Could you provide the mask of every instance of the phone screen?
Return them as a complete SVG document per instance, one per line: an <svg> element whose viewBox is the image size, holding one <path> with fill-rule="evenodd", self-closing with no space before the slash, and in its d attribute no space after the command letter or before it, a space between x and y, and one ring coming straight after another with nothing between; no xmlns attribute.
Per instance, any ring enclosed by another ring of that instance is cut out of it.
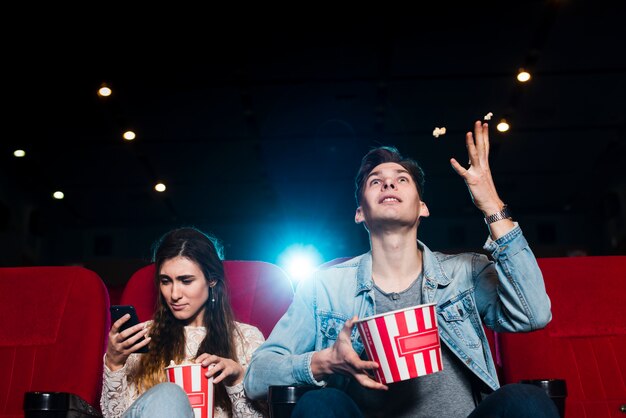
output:
<svg viewBox="0 0 626 418"><path fill-rule="evenodd" d="M111 315L111 323L115 322L127 313L130 314L130 318L126 322L120 326L119 331L121 332L132 326L137 324L140 322L136 313L135 308L131 305L113 305L110 307ZM134 352L139 353L144 353L148 352L148 345ZM128 337L129 339L132 335Z"/></svg>

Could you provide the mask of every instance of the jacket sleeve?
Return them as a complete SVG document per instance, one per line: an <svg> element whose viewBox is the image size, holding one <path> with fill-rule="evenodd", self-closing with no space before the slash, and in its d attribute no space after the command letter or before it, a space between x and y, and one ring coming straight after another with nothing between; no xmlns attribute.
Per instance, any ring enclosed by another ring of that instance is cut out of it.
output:
<svg viewBox="0 0 626 418"><path fill-rule="evenodd" d="M253 399L265 399L270 385L315 385L322 386L325 382L319 382L314 379L311 369L311 358L314 352L316 339L315 292L315 280L311 279L299 284L292 303L286 312L276 325L268 339L254 352L244 379L244 386L247 396Z"/></svg>
<svg viewBox="0 0 626 418"><path fill-rule="evenodd" d="M552 317L551 312L551 303L546 291L542 273L535 257L519 226L516 224L515 228L505 235L494 241L489 238L485 244L485 250L490 251L494 261L490 261L485 255L479 256L474 260L473 273L475 284L475 296L477 305L486 326L498 332L527 332L543 328L549 323Z"/></svg>

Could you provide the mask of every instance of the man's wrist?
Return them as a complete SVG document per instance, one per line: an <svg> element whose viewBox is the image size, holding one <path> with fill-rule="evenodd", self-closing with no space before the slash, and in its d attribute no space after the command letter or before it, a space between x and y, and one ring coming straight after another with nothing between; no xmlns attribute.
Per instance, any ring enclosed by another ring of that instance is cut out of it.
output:
<svg viewBox="0 0 626 418"><path fill-rule="evenodd" d="M328 356L330 352L329 348L324 349L313 353L311 359L311 371L316 381L325 380L326 377L332 373L329 366L329 361Z"/></svg>
<svg viewBox="0 0 626 418"><path fill-rule="evenodd" d="M504 205L500 211L487 215L486 215L484 219L486 224L489 225L495 222L506 219L512 219L512 215L510 210L508 207L508 205L504 204Z"/></svg>

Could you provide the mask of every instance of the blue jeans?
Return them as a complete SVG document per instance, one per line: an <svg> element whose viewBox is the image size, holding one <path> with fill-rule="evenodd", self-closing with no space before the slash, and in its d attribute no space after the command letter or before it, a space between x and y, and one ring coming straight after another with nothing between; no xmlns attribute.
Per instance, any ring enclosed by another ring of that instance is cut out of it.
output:
<svg viewBox="0 0 626 418"><path fill-rule="evenodd" d="M500 417L521 418L531 417L536 418L559 418L559 413L555 403L550 398L543 389L533 385L516 383L504 385L485 398L467 418L496 418Z"/></svg>
<svg viewBox="0 0 626 418"><path fill-rule="evenodd" d="M151 388L134 401L124 414L122 418L141 418L145 417L156 418L194 418L194 414L187 395L181 387L173 383L165 382L157 385Z"/></svg>
<svg viewBox="0 0 626 418"><path fill-rule="evenodd" d="M544 390L534 385L522 384L509 384L503 386L485 398L467 418L496 418L500 417L515 418L559 418L557 407ZM325 388L306 392L298 401L292 413L292 418L327 417L333 418L346 417L364 418L364 416L356 404L345 392L332 388Z"/></svg>

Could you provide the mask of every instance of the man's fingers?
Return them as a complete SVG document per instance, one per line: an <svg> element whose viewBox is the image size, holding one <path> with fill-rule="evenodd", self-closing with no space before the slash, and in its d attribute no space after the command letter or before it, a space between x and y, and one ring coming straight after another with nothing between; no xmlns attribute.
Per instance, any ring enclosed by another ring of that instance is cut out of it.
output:
<svg viewBox="0 0 626 418"><path fill-rule="evenodd" d="M477 147L478 142L479 142L477 138L475 141L475 135L470 132L466 132L466 145L470 161L474 160L475 161L476 161L480 154L479 155L480 150Z"/></svg>
<svg viewBox="0 0 626 418"><path fill-rule="evenodd" d="M450 162L453 168L460 176L465 177L467 170L459 164L457 160L451 157Z"/></svg>
<svg viewBox="0 0 626 418"><path fill-rule="evenodd" d="M476 147L477 152L479 157L483 157L483 156L487 155L489 149L488 140L489 142L488 133L488 124L483 124L479 121L476 121L474 127L474 132Z"/></svg>
<svg viewBox="0 0 626 418"><path fill-rule="evenodd" d="M485 145L485 152L487 156L489 153L489 148L490 144L489 137L489 130L488 123L484 123L482 126L484 143Z"/></svg>
<svg viewBox="0 0 626 418"><path fill-rule="evenodd" d="M353 316L353 317L345 322L344 327L347 327L351 329L358 320L358 316Z"/></svg>
<svg viewBox="0 0 626 418"><path fill-rule="evenodd" d="M355 377L359 384L366 388L370 389L381 390L388 390L388 386L378 382L374 380L366 375L357 375Z"/></svg>
<svg viewBox="0 0 626 418"><path fill-rule="evenodd" d="M341 332L349 336L350 336L353 328L356 321L358 321L358 317L357 316L353 316L353 317L345 322Z"/></svg>

